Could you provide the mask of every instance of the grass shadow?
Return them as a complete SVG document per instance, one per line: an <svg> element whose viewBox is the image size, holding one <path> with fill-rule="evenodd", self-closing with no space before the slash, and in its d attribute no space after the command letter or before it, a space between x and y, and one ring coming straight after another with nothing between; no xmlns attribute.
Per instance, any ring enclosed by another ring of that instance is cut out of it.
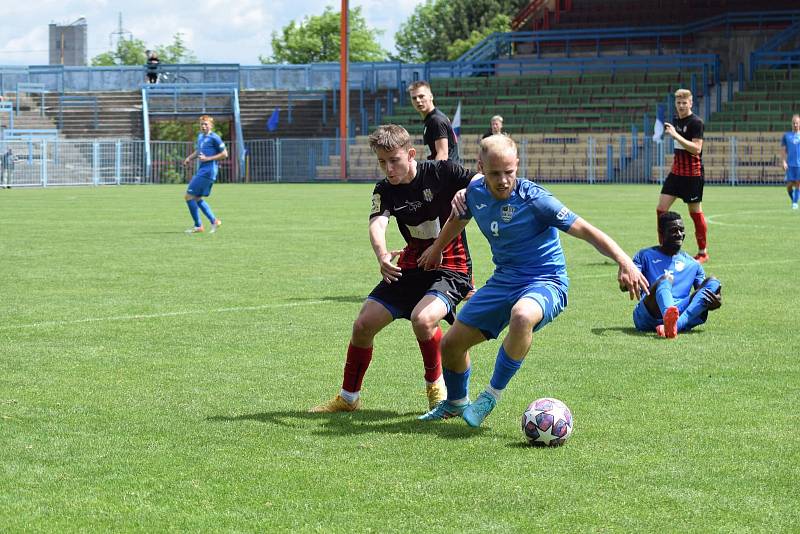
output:
<svg viewBox="0 0 800 534"><path fill-rule="evenodd" d="M483 433L488 429L482 428L473 429L460 420L425 422L416 420L418 413L401 413L384 410L362 410L352 413L338 413L330 414L288 410L227 416L220 415L207 417L206 420L212 422L233 423L243 421L252 421L270 424L287 428L296 428L313 422L314 428L313 433L323 436L350 436L376 433L389 434L426 434L435 435L447 439L467 439Z"/></svg>
<svg viewBox="0 0 800 534"><path fill-rule="evenodd" d="M614 332L623 333L630 336L645 337L653 335L655 333L643 332L638 330L634 327L624 327L616 326L614 327L608 327L592 328L591 331L594 335L602 336L609 332Z"/></svg>
<svg viewBox="0 0 800 534"><path fill-rule="evenodd" d="M342 296L330 296L302 298L297 298L297 297L289 299L290 301L295 302L322 301L327 302L350 303L362 303L365 299L367 295L346 295Z"/></svg>

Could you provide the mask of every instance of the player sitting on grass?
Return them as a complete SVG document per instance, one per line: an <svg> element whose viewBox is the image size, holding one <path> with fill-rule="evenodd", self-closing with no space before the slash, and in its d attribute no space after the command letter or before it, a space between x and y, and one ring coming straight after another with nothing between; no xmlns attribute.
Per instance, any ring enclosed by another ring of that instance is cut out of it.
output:
<svg viewBox="0 0 800 534"><path fill-rule="evenodd" d="M468 185L473 173L451 161L435 160L417 162L408 132L399 125L382 125L369 136L370 145L386 178L377 183L373 192L369 226L370 241L377 260L382 279L367 297L353 325L351 338L347 350L342 387L338 396L309 410L322 413L354 411L361 406L360 393L363 378L372 359L374 337L397 318L409 319L423 357L429 410L446 397L442 376L440 345L442 334L439 324L443 318L452 323L456 306L471 289L471 263L465 235L460 233L444 251L444 259L435 271L418 268L417 258L434 240L450 214L453 195ZM388 251L386 240L387 227L392 216L396 218L400 232L407 244L402 251ZM397 265L391 262L399 255Z"/></svg>
<svg viewBox="0 0 800 534"><path fill-rule="evenodd" d="M493 135L481 141L478 166L485 178L472 181L466 192L466 212L462 218L451 216L434 243L420 256L419 264L427 269L436 268L441 261L441 254L450 240L461 234L470 219L474 219L489 243L496 268L492 276L461 309L455 322L442 339L442 359L447 398L419 419L427 421L462 416L469 426L477 427L493 409L511 379L521 366L530 348L534 333L553 321L567 304L568 280L564 255L557 230L589 242L602 254L614 260L619 265L618 282L630 289L631 298L638 298L647 287L647 281L624 251L607 235L572 212L546 190L533 182L515 177L519 162L516 145L509 136ZM507 325L509 330L499 349L489 387L471 404L468 393L471 365L467 350L475 345L499 336Z"/></svg>
<svg viewBox="0 0 800 534"><path fill-rule="evenodd" d="M681 249L685 236L684 224L679 213L669 211L659 216L658 225L660 245L642 249L632 258L635 264L647 278L650 284L650 293L642 298L634 310L633 319L636 328L641 331L656 331L660 337L675 338L679 332L687 331L707 321L708 311L718 309L722 303L720 280L712 277L707 277L701 264ZM691 295L692 288L697 290Z"/></svg>

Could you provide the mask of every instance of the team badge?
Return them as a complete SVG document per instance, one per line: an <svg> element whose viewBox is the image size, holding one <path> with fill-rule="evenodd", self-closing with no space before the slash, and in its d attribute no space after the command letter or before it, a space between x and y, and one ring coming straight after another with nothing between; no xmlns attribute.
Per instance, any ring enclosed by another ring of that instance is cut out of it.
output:
<svg viewBox="0 0 800 534"><path fill-rule="evenodd" d="M423 196L425 201L430 203L433 199L433 194L430 189L424 189L423 192Z"/></svg>
<svg viewBox="0 0 800 534"><path fill-rule="evenodd" d="M503 221L507 223L511 221L515 211L514 207L510 205L506 205L501 208L501 217Z"/></svg>
<svg viewBox="0 0 800 534"><path fill-rule="evenodd" d="M677 261L674 263L675 269L676 271L681 272L685 267L685 263L682 261Z"/></svg>
<svg viewBox="0 0 800 534"><path fill-rule="evenodd" d="M372 199L371 216L380 212L380 210L381 198L379 194L373 194Z"/></svg>

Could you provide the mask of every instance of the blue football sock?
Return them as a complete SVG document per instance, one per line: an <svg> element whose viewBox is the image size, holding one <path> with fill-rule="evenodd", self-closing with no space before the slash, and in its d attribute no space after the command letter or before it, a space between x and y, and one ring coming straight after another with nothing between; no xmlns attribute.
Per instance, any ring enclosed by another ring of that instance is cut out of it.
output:
<svg viewBox="0 0 800 534"><path fill-rule="evenodd" d="M662 317L668 307L675 306L672 292L672 284L666 280L662 280L657 286L655 290L655 298L660 311L661 311Z"/></svg>
<svg viewBox="0 0 800 534"><path fill-rule="evenodd" d="M194 226L197 228L202 226L197 200L191 199L186 201L190 214L194 222Z"/></svg>
<svg viewBox="0 0 800 534"><path fill-rule="evenodd" d="M794 188L792 192L792 199L793 203L799 203L800 201L800 188Z"/></svg>
<svg viewBox="0 0 800 534"><path fill-rule="evenodd" d="M202 199L197 202L197 204L202 211L212 224L216 219L209 205L205 202L206 201Z"/></svg>
<svg viewBox="0 0 800 534"><path fill-rule="evenodd" d="M493 374L490 381L490 386L496 390L501 390L505 389L511 379L520 368L524 360L514 360L507 354L502 344L497 355Z"/></svg>
<svg viewBox="0 0 800 534"><path fill-rule="evenodd" d="M443 368L443 376L447 391L447 400L451 401L456 400L460 400L468 397L468 389L471 367L470 367L463 373L459 373Z"/></svg>

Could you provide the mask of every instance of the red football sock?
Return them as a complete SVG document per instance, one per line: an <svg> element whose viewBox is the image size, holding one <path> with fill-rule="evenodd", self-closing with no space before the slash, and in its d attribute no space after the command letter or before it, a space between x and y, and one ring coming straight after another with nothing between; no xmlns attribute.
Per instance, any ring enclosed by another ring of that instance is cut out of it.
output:
<svg viewBox="0 0 800 534"><path fill-rule="evenodd" d="M657 215L657 232L660 246L662 243L663 245L660 230L659 232L658 220L662 214L667 213L665 212L667 211L663 210L656 209Z"/></svg>
<svg viewBox="0 0 800 534"><path fill-rule="evenodd" d="M422 354L425 371L425 380L430 383L435 382L442 374L440 343L442 336L441 328L437 327L432 337L426 341L417 340Z"/></svg>
<svg viewBox="0 0 800 534"><path fill-rule="evenodd" d="M352 392L359 392L361 389L363 378L371 361L373 349L373 347L362 348L354 346L351 342L348 347L342 387L345 391Z"/></svg>
<svg viewBox="0 0 800 534"><path fill-rule="evenodd" d="M694 212L689 214L694 221L695 231L695 235L699 251L704 251L707 246L707 224L703 212Z"/></svg>

